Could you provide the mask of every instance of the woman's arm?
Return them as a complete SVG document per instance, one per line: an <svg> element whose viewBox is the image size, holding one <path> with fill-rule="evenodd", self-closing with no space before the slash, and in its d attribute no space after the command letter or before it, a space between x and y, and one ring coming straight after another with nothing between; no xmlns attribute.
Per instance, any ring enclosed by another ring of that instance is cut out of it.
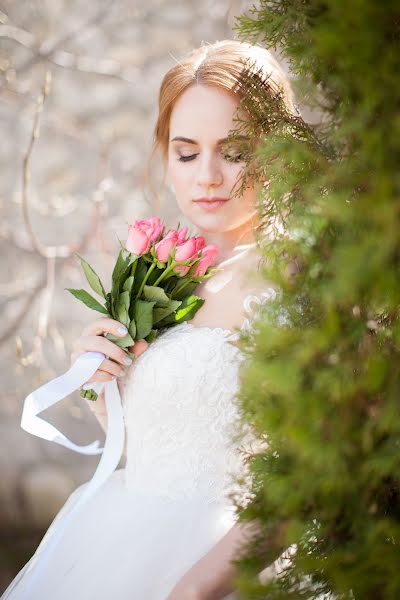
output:
<svg viewBox="0 0 400 600"><path fill-rule="evenodd" d="M236 523L228 532L212 549L190 568L176 585L166 600L222 600L235 589L233 583L237 573L237 568L232 562L240 557L240 550L246 550L247 544L256 539L258 535L262 533L262 529L256 521L245 523ZM276 568L282 557L286 560L290 560L290 555L295 552L295 544L283 552L285 547L284 540L288 524L284 522L276 526L275 531L269 533L257 548L256 553L262 560L264 556L266 563L258 574L259 581L263 584L276 577L278 572ZM266 559L267 552L272 546L275 550L275 562Z"/></svg>
<svg viewBox="0 0 400 600"><path fill-rule="evenodd" d="M239 557L238 551L245 545L260 531L258 525L254 522L247 523L236 523L214 547L187 571L169 595L167 600L185 600L193 597L199 600L220 600L234 590L233 581L237 573L236 567L230 562Z"/></svg>

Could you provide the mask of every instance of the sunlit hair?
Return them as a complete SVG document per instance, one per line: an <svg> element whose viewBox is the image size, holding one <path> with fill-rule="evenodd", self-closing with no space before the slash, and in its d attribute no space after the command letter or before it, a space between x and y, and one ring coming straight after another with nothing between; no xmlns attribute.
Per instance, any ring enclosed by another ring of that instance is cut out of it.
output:
<svg viewBox="0 0 400 600"><path fill-rule="evenodd" d="M162 81L159 94L159 110L154 132L154 140L149 159L149 165L155 155L160 152L165 166L168 155L170 117L175 104L180 95L192 85L201 84L220 88L237 94L239 98L243 96L244 92L242 84L245 73L258 73L266 83L267 89L271 91L271 95L281 94L282 100L290 113L296 114L297 110L292 89L288 78L282 67L267 49L234 40L223 40L210 44L206 44L192 51L167 72Z"/></svg>

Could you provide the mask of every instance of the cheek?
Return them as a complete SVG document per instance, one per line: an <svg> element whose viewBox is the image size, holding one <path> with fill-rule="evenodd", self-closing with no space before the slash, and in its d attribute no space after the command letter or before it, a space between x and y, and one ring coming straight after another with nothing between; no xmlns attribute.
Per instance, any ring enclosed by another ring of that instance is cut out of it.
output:
<svg viewBox="0 0 400 600"><path fill-rule="evenodd" d="M244 165L243 163L239 163L231 162L233 163L228 163L227 168L227 170L231 179L236 180L241 179L243 173Z"/></svg>
<svg viewBox="0 0 400 600"><path fill-rule="evenodd" d="M226 180L229 184L231 191L237 192L240 189L242 181L243 165L233 164L226 169Z"/></svg>
<svg viewBox="0 0 400 600"><path fill-rule="evenodd" d="M177 192L180 190L184 190L189 184L191 180L190 170L187 166L182 164L177 160L175 161L171 161L168 165L168 177Z"/></svg>
<svg viewBox="0 0 400 600"><path fill-rule="evenodd" d="M252 209L254 209L256 205L256 189L253 181L250 180L246 181L246 186L241 190L243 182L243 166L235 166L235 168L231 170L231 188L232 192L235 197L235 203L239 211L245 213Z"/></svg>

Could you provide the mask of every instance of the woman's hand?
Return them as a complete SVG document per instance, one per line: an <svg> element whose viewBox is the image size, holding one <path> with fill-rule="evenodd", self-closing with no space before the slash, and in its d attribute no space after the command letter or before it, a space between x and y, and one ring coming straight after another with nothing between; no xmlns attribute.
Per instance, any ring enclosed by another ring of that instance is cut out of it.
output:
<svg viewBox="0 0 400 600"><path fill-rule="evenodd" d="M71 354L71 364L84 352L94 351L103 353L106 357L92 376L86 383L95 382L107 382L118 377L118 386L122 396L124 390L127 368L132 362L132 361L125 351L102 335L104 333L111 333L122 338L126 335L126 330L123 325L119 322L110 318L105 317L97 320L84 329L81 335L73 344L73 351ZM102 391L95 402L88 400L88 406L97 419L104 430L107 431L107 415L105 404L104 391ZM144 340L138 340L136 343L127 349L137 358L146 350L149 344Z"/></svg>
<svg viewBox="0 0 400 600"><path fill-rule="evenodd" d="M103 336L104 333L111 333L122 338L126 335L127 331L121 323L110 318L105 317L97 320L84 328L80 337L76 339L72 346L71 360L71 364L75 362L79 355L89 351L102 352L107 358L100 365L97 370L87 382L105 382L110 381L116 377L123 377L126 372L126 368L133 362L124 350ZM128 350L133 351L134 345ZM143 340L146 345L148 343Z"/></svg>

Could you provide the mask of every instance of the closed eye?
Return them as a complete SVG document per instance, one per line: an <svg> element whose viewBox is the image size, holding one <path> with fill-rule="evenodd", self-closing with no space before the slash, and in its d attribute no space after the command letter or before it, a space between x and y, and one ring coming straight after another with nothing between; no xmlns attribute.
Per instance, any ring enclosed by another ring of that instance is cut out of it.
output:
<svg viewBox="0 0 400 600"><path fill-rule="evenodd" d="M244 159L243 158L242 154L232 155L222 153L223 158L229 162L240 162ZM194 154L186 156L183 155L179 156L178 160L182 162L185 162L190 161L195 159L198 154Z"/></svg>
<svg viewBox="0 0 400 600"><path fill-rule="evenodd" d="M243 157L242 154L231 155L229 154L223 154L224 159L230 162L239 162L243 161Z"/></svg>
<svg viewBox="0 0 400 600"><path fill-rule="evenodd" d="M192 154L194 155L190 155L186 156L182 155L178 158L179 161L184 162L193 160L197 155L198 154Z"/></svg>

